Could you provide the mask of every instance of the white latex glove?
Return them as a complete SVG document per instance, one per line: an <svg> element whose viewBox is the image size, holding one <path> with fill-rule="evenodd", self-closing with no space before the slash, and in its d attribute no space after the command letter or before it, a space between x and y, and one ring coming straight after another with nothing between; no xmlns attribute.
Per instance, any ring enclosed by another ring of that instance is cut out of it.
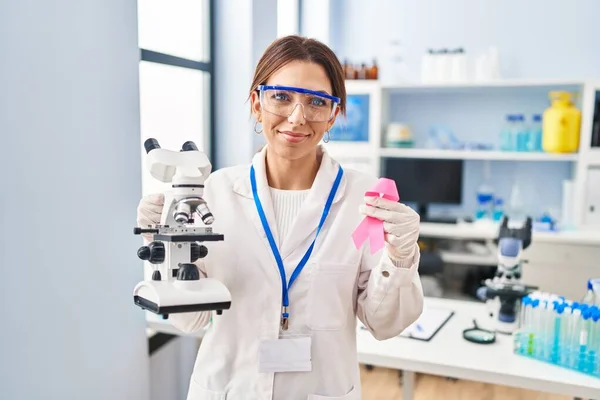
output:
<svg viewBox="0 0 600 400"><path fill-rule="evenodd" d="M391 258L399 261L411 259L414 255L419 235L420 217L413 209L401 203L378 197L365 197L366 204L360 206L360 212L364 215L376 218L382 221L385 234L385 244Z"/></svg>
<svg viewBox="0 0 600 400"><path fill-rule="evenodd" d="M137 223L138 227L144 228L150 225L155 225L160 223L164 200L164 195L160 193L158 194L151 194L143 197L140 201L137 210ZM151 236L147 234L141 234L146 239L151 241Z"/></svg>

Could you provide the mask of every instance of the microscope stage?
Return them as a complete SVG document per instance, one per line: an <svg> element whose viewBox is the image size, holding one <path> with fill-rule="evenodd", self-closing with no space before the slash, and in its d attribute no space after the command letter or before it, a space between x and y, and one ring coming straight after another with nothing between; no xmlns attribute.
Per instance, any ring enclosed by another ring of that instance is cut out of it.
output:
<svg viewBox="0 0 600 400"><path fill-rule="evenodd" d="M208 227L160 227L158 232L153 235L154 240L169 242L191 242L220 241L224 241L224 235L222 234L213 233L212 228Z"/></svg>
<svg viewBox="0 0 600 400"><path fill-rule="evenodd" d="M189 242L220 241L224 241L224 235L220 234L185 234L181 235L165 234L156 234L153 236L154 240L169 242Z"/></svg>

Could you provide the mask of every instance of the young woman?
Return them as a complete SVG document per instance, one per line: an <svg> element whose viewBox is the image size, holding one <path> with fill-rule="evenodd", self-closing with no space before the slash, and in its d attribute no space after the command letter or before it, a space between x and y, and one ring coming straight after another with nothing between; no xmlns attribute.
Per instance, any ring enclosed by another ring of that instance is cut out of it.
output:
<svg viewBox="0 0 600 400"><path fill-rule="evenodd" d="M232 296L232 307L214 318L200 346L187 400L293 400L322 399L356 400L362 398L356 351L356 323L357 317L377 339L391 338L399 334L421 314L423 297L418 271L420 253L418 247L419 217L409 206L379 197L365 198L365 194L378 180L353 170L343 170L320 143L329 140L329 132L339 113L345 114L346 96L342 68L335 54L321 42L296 36L289 36L277 40L269 46L257 65L250 91L251 109L256 121L254 132L265 136L267 144L252 160L251 164L219 169L208 178L205 187L205 198L215 217L214 230L223 234L226 240L209 245L209 255L197 264L203 276L214 277L226 285ZM382 220L385 233L385 248L372 255L368 243L357 249L350 235L366 215ZM142 198L138 208L138 225L143 226L159 223L163 199L160 194ZM211 312L170 314L171 323L185 333L206 328L211 318Z"/></svg>

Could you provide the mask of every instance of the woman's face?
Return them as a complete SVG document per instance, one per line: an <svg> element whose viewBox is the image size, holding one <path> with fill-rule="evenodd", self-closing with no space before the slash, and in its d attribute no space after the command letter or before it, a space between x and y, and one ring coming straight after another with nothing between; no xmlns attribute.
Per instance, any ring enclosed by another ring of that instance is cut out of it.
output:
<svg viewBox="0 0 600 400"><path fill-rule="evenodd" d="M325 134L333 125L340 108L336 107L332 118L327 121L331 112L324 118L319 118L319 122L311 121L309 107L313 107L313 112L316 107L325 107L318 96L312 99L300 93L290 92L290 96L282 94L271 100L272 104L279 102L286 102L294 108L289 116L274 113L276 105L265 105L265 110L261 106L259 93L255 91L251 95L253 113L256 119L262 126L262 130L270 149L281 157L292 160L302 158L312 154ZM331 83L324 69L318 64L299 61L294 61L281 68L272 75L265 84L268 85L287 86L319 91L332 95L332 88ZM310 103L302 105L295 105L295 102L309 101ZM310 117L308 121L305 115Z"/></svg>

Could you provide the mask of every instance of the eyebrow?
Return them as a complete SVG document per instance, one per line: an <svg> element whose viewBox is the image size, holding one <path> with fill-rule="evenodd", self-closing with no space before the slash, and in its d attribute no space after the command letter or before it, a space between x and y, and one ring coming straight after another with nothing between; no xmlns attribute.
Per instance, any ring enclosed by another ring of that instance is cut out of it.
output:
<svg viewBox="0 0 600 400"><path fill-rule="evenodd" d="M332 94L325 90L321 90L307 89L312 91L321 93L329 95L333 95ZM276 83L268 86L275 86L292 87L294 86L279 84L280 83Z"/></svg>

